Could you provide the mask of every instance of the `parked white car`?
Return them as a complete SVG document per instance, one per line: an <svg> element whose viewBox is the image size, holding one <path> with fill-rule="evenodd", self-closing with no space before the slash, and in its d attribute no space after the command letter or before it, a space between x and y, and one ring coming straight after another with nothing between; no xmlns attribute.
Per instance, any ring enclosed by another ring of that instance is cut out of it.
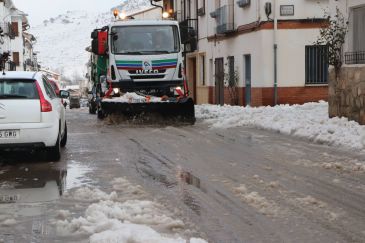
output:
<svg viewBox="0 0 365 243"><path fill-rule="evenodd" d="M59 161L61 154L61 147L65 147L67 140L67 127L65 117L65 110L60 98L67 98L70 94L66 91L61 91L58 97L46 77L41 72L16 72L7 72L4 74L0 73L0 149L6 150L21 149L29 149L46 150L48 158L54 161Z"/></svg>

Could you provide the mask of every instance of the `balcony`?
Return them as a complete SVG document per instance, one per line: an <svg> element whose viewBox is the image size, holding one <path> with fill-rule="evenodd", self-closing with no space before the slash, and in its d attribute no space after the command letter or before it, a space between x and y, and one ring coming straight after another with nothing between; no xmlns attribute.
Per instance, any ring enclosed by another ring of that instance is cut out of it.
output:
<svg viewBox="0 0 365 243"><path fill-rule="evenodd" d="M359 51L355 52L346 52L345 55L345 64L351 65L352 64L365 64L365 51Z"/></svg>
<svg viewBox="0 0 365 243"><path fill-rule="evenodd" d="M225 34L230 33L235 31L234 16L234 6L233 4L231 5L225 5L217 9L216 11L218 15L218 16L216 19L217 23L216 32L218 34Z"/></svg>

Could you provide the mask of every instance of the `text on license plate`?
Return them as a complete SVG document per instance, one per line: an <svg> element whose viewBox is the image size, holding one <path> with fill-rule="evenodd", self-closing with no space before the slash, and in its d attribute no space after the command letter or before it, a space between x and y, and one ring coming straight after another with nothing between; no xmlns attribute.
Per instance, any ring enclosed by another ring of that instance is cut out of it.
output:
<svg viewBox="0 0 365 243"><path fill-rule="evenodd" d="M14 203L20 200L20 195L0 195L0 203Z"/></svg>
<svg viewBox="0 0 365 243"><path fill-rule="evenodd" d="M19 138L19 130L0 130L0 139L8 139Z"/></svg>

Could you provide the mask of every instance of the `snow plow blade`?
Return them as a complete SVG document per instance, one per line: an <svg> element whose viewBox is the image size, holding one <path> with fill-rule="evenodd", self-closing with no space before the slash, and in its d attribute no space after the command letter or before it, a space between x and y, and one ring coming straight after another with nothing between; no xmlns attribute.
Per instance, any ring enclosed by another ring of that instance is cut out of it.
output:
<svg viewBox="0 0 365 243"><path fill-rule="evenodd" d="M151 116L156 116L164 121L173 121L194 124L196 119L195 118L195 112L193 99L189 98L183 98L181 99L171 99L167 102L136 103L116 102L102 102L101 107L103 111L106 116L113 114L122 115L128 119L140 119L142 120L147 119Z"/></svg>

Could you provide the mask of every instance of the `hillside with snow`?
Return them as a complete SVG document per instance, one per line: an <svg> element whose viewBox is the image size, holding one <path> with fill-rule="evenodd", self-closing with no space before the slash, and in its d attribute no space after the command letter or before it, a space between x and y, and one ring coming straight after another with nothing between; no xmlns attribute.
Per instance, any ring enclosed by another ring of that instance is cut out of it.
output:
<svg viewBox="0 0 365 243"><path fill-rule="evenodd" d="M112 18L111 12L101 13L91 13L84 11L69 11L54 18L44 20L42 24L34 27L30 30L37 38L35 49L38 53L38 60L43 68L50 69L60 73L65 77L72 80L78 79L86 74L86 64L89 58L89 54L85 50L91 43L90 35L93 29L102 27L108 24ZM149 0L128 0L116 7L127 12L134 12L149 6ZM111 7L113 10L115 7Z"/></svg>

